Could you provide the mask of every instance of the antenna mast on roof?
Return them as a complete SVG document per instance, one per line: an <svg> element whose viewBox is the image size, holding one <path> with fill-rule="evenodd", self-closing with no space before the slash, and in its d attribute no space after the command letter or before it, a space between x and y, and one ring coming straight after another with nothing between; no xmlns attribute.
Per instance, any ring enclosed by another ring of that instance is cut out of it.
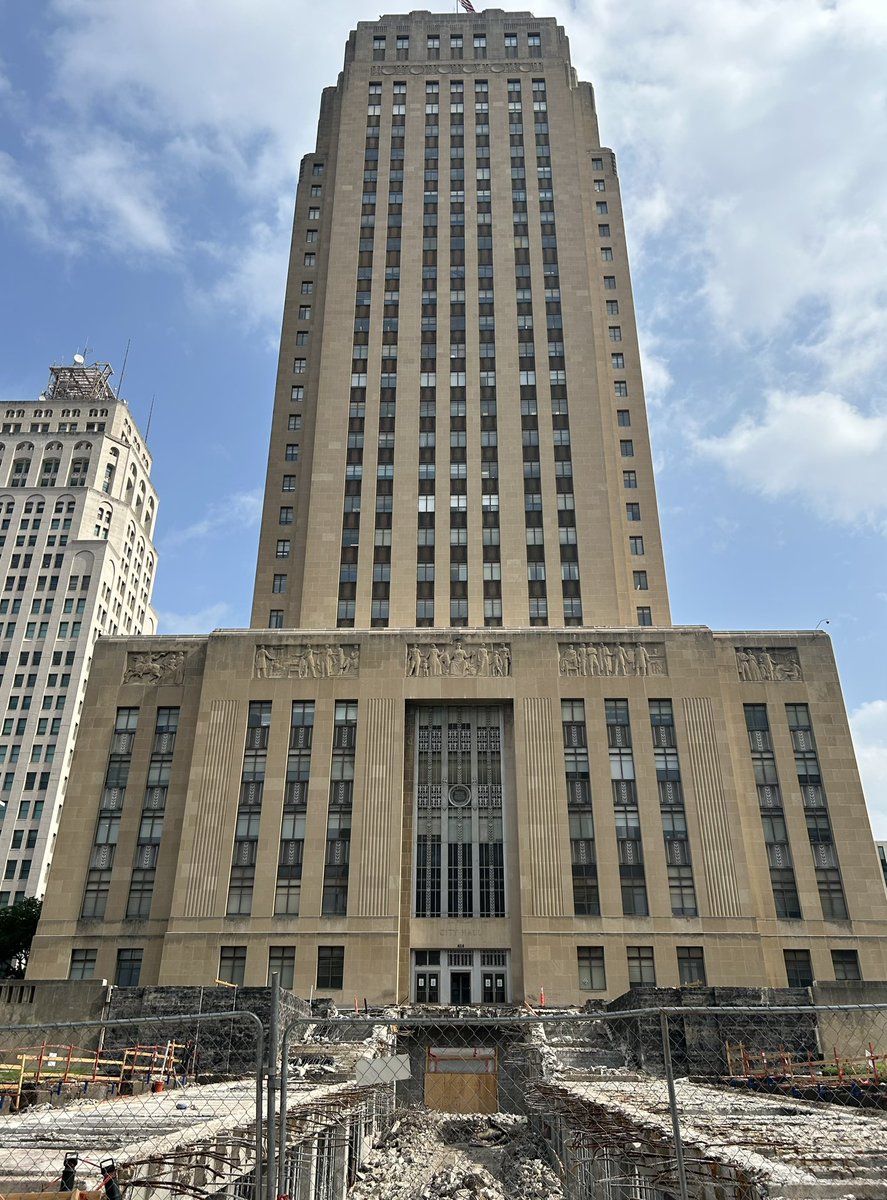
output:
<svg viewBox="0 0 887 1200"><path fill-rule="evenodd" d="M124 377L131 343L131 338L128 338L126 349L124 356L122 365L120 378L117 389L116 398L120 401L122 385Z"/></svg>

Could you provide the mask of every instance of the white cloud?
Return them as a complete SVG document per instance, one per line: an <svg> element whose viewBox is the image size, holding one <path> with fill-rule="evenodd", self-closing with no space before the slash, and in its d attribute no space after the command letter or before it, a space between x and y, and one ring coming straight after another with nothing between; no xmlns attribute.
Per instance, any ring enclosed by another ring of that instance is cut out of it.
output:
<svg viewBox="0 0 887 1200"><path fill-rule="evenodd" d="M742 484L767 497L794 496L826 520L873 522L883 527L887 511L887 416L868 416L836 394L795 395L776 391L767 394L763 413L757 418L745 417L724 435L696 438L696 450L719 463Z"/></svg>
<svg viewBox="0 0 887 1200"><path fill-rule="evenodd" d="M261 326L267 328L275 349L285 286L289 242L291 237L292 203L288 197L286 203L279 205L276 215L270 221L256 220L244 231L243 243L235 257L222 246L207 246L208 251L221 265L221 275L207 287L194 286L195 301L202 307L220 307L241 313L248 327Z"/></svg>
<svg viewBox="0 0 887 1200"><path fill-rule="evenodd" d="M210 505L199 520L187 526L172 530L161 537L161 551L165 552L192 543L215 537L234 527L247 528L257 524L261 517L263 490L258 488L247 492L233 493L216 503Z"/></svg>
<svg viewBox="0 0 887 1200"><path fill-rule="evenodd" d="M35 240L45 244L51 240L49 214L46 201L30 184L14 159L4 152L0 152L0 211L5 210L14 217L21 221Z"/></svg>
<svg viewBox="0 0 887 1200"><path fill-rule="evenodd" d="M887 141L887 93L883 65L887 41L887 5L857 0L828 5L807 0L689 0L652 6L645 0L588 0L573 7L565 2L536 5L565 21L580 75L595 80L603 140L619 150L631 239L667 239L673 256L692 268L719 337L751 345L765 368L784 368L786 342L793 337L816 386L860 388L887 360L887 164L882 148ZM656 260L660 289L670 288ZM768 352L778 343L779 360Z"/></svg>
<svg viewBox="0 0 887 1200"><path fill-rule="evenodd" d="M850 724L875 838L887 841L887 700L876 700L864 703L850 713Z"/></svg>
<svg viewBox="0 0 887 1200"><path fill-rule="evenodd" d="M113 136L107 130L73 138L68 133L44 130L37 135L45 150L45 164L54 179L53 194L56 202L61 202L66 225L73 220L89 229L92 237L121 253L139 252L167 256L175 250L175 238L161 193L161 184L143 153L125 139Z"/></svg>
<svg viewBox="0 0 887 1200"><path fill-rule="evenodd" d="M170 635L201 634L211 632L214 628L225 627L231 616L231 606L223 601L190 613L179 613L171 611L158 611L158 633Z"/></svg>

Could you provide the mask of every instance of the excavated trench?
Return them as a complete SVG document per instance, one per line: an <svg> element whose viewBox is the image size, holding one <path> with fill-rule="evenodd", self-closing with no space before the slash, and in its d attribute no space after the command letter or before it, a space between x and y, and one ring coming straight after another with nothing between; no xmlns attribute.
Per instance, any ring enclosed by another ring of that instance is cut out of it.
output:
<svg viewBox="0 0 887 1200"><path fill-rule="evenodd" d="M462 1116L421 1109L403 1113L377 1147L364 1159L348 1200L515 1200L556 1200L564 1195L558 1176L547 1163L544 1142L529 1129L526 1119L506 1114Z"/></svg>

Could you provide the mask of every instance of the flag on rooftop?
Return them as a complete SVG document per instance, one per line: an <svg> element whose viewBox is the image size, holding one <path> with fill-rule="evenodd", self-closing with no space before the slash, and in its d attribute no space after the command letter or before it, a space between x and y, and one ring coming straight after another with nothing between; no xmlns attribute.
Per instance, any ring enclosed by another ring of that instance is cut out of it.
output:
<svg viewBox="0 0 887 1200"><path fill-rule="evenodd" d="M475 13L476 10L470 0L457 0L461 6L466 12Z"/></svg>

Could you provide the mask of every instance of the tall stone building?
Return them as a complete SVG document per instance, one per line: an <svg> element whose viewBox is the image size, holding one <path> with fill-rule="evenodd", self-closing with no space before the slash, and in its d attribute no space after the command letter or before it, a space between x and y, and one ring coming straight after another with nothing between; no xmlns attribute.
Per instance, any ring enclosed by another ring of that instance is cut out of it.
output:
<svg viewBox="0 0 887 1200"><path fill-rule="evenodd" d="M0 908L44 892L56 838L95 640L104 634L132 636L156 631L151 601L156 555L152 540L157 501L150 479L151 458L126 404L118 400L110 385L111 369L107 364L86 365L79 355L72 365L51 366L48 388L37 400L0 403L0 544L4 569L0 616L0 708L3 712L0 757Z"/></svg>
<svg viewBox="0 0 887 1200"><path fill-rule="evenodd" d="M552 20L489 9L481 14L385 16L352 32L338 85L323 94L316 150L304 158L298 189L251 629L195 638L107 639L97 649L63 827L68 853L56 863L29 971L32 978L104 976L119 983L261 983L276 969L294 990L381 1001L508 1002L544 992L550 1002L580 1002L645 984L801 984L815 978L885 978L887 907L828 638L819 632L720 633L670 623L615 155L600 144L591 85L576 80L563 30Z"/></svg>

